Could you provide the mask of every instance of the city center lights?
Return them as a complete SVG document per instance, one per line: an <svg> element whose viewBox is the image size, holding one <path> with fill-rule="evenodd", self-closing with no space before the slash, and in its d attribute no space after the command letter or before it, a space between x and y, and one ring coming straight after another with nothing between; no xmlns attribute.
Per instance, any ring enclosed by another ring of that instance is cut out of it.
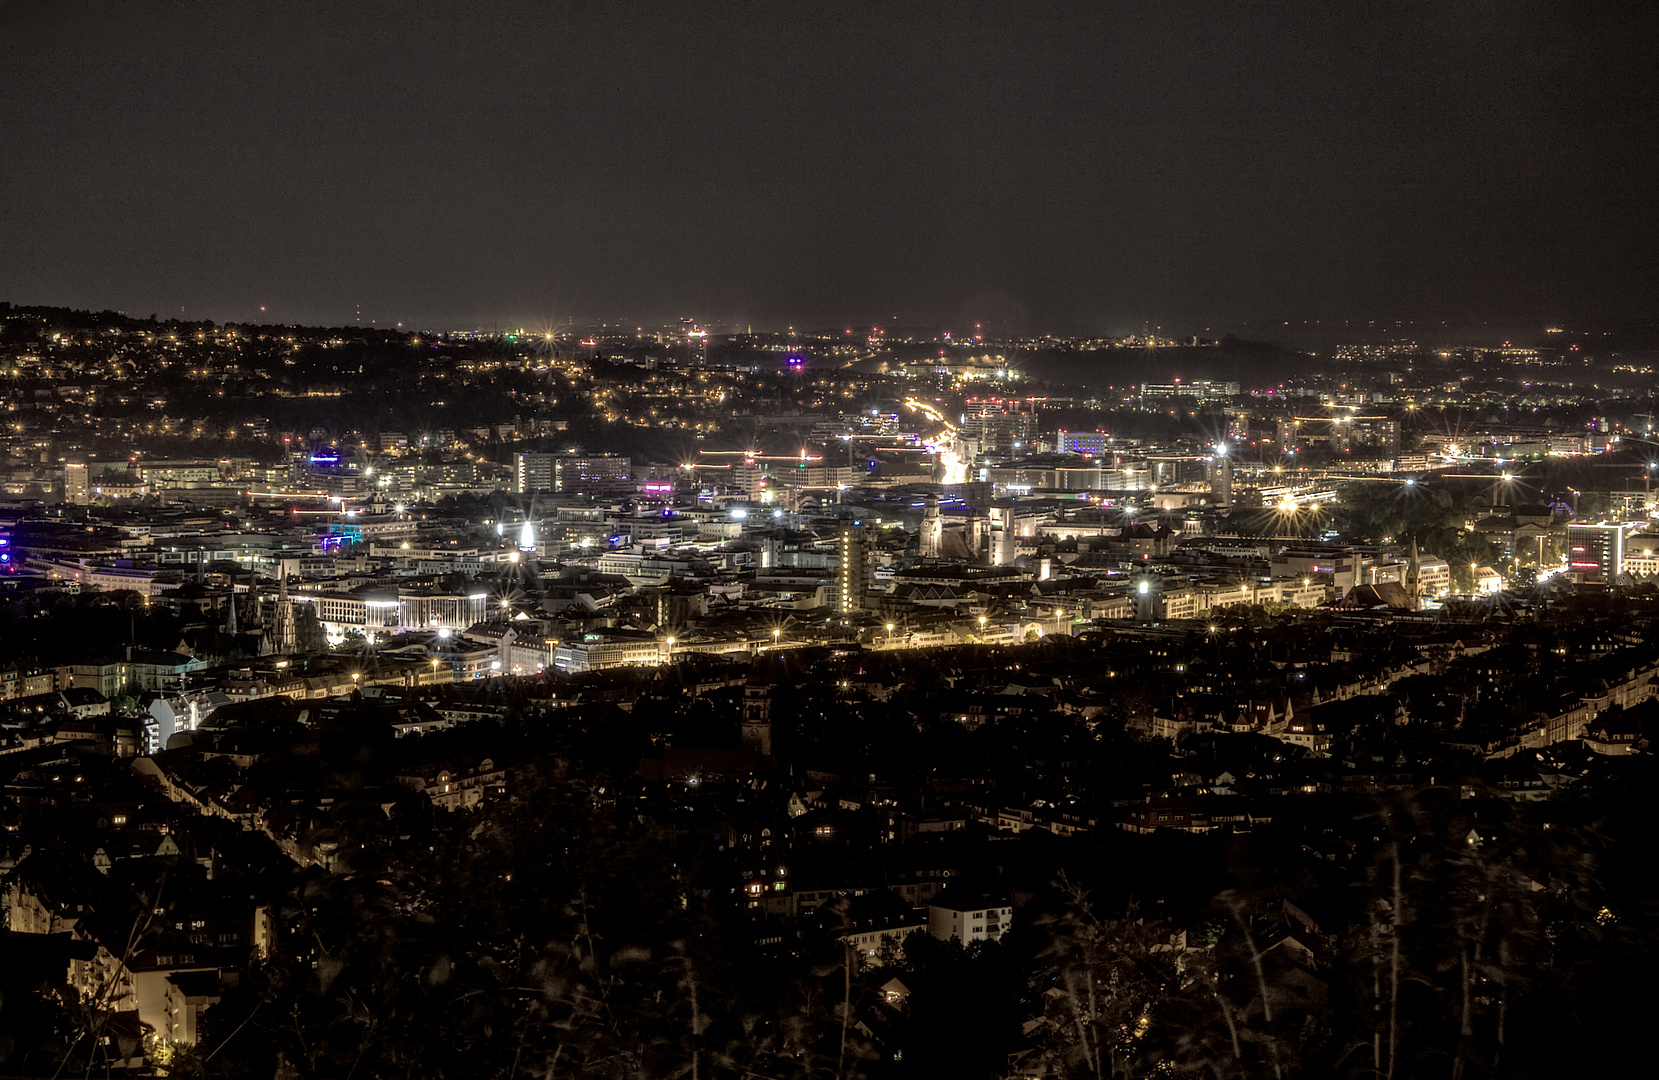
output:
<svg viewBox="0 0 1659 1080"><path fill-rule="evenodd" d="M309 5L302 21L235 4L102 19L9 18L0 345L0 1077L302 1076L1051 1077L1622 1076L1650 1055L1641 988L1659 963L1648 800L1659 746L1659 254L1637 196L1653 122L1652 36L1633 12L1326 5L1313 18L1252 6L879 5L699 17L684 4L406 5Z"/></svg>
<svg viewBox="0 0 1659 1080"><path fill-rule="evenodd" d="M846 855L858 882L932 830L955 834L933 854L985 862L995 839L1038 828L1062 861L1109 830L1131 844L1162 830L1263 835L1324 776L1367 798L1372 743L1409 717L1439 787L1541 768L1633 759L1639 730L1576 689L1612 678L1605 701L1640 701L1659 673L1659 632L1638 586L1659 575L1651 460L1628 461L1608 433L1500 426L1414 433L1402 409L1296 416L1289 396L1204 383L1203 409L1167 409L1155 383L1107 399L1011 385L991 396L930 365L873 376L821 366L782 381L756 370L663 366L688 350L671 327L650 365L559 372L592 379L590 425L631 425L622 446L589 446L523 399L511 418L459 429L328 431L338 464L277 448L278 464L224 456L171 460L140 441L117 466L23 462L30 478L51 472L66 501L17 513L0 546L8 581L27 586L43 630L29 641L59 653L1 668L0 693L50 709L104 698L96 726L32 713L0 735L0 762L59 762L84 740L125 738L173 787L146 789L184 837L206 804L244 815L250 843L309 872L350 875L364 850L405 896L430 897L416 840L466 859L478 823L516 829L506 811L544 760L531 742L480 737L519 724L571 732L561 765L585 796L545 820L663 828L741 795L743 829L721 833L704 905L737 928L785 927L775 963L805 962L788 943L836 903L855 1004L910 992L902 934L939 932L939 947L1024 917L953 880L903 879L871 917L807 871L847 830L844 806L880 803L892 837ZM263 812L259 785L214 787L240 770L233 717L254 705L302 741L320 724L396 775L396 790L333 791L317 754L284 759L299 787ZM1007 738L1092 708L1115 724L1109 769L1086 740L1043 769L1053 784L1029 796L1030 757ZM1246 750L1259 784L1200 796L1152 762L1177 760L1204 785L1228 786L1200 747ZM432 802L418 833L362 829L333 809L358 798L379 807ZM975 760L975 791L950 801L888 760L956 761ZM435 386L503 364L497 339L445 343L452 362L418 372ZM79 619L107 604L135 637L107 657L83 656ZM1317 936L1270 904L1250 924L1327 955L1364 927ZM1619 603L1618 667L1567 612ZM633 743L603 734L613 699L667 734ZM585 747L599 747L646 797L615 806ZM1376 874L1337 859L1326 870L1345 899L1321 905L1323 919ZM240 957L256 913L238 901L223 912ZM910 732L890 729L886 700L938 717ZM701 412L695 437L651 427L683 405ZM498 891L539 877L530 863L487 867ZM587 327L567 340L637 350L642 331L628 327L626 347ZM320 446L318 430L266 434L272 447ZM129 851L94 829L78 859ZM1426 781L1389 771L1390 798L1410 798ZM1322 828L1338 836L1354 819L1307 806ZM272 826L300 812L316 824L300 835ZM1142 1039L1182 1015L1159 1007ZM524 369L551 381L556 354ZM1333 960L1313 970L1339 981L1348 968ZM708 850L686 832L680 859ZM187 771L212 746L215 770ZM145 1024L174 1021L144 1001ZM1523 651L1547 662L1492 664ZM942 671L979 673L942 688ZM49 727L58 741L21 745Z"/></svg>

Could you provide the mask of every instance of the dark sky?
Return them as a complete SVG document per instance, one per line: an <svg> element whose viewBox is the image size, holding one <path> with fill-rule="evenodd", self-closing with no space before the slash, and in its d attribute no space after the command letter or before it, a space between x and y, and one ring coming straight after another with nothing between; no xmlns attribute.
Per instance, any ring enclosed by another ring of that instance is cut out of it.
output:
<svg viewBox="0 0 1659 1080"><path fill-rule="evenodd" d="M652 2L99 4L0 3L0 299L241 320L341 323L356 317L430 327L582 320L666 321L684 315L765 325L983 320L1035 331L1198 329L1266 318L1628 321L1651 316L1659 272L1655 33L1646 5L1438 3L922 3Z"/></svg>

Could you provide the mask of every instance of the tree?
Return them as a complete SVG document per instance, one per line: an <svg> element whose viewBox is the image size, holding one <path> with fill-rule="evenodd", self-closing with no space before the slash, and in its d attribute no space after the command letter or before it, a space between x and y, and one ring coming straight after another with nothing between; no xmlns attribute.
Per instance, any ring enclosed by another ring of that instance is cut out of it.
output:
<svg viewBox="0 0 1659 1080"><path fill-rule="evenodd" d="M214 1076L269 1076L276 1061L279 1075L386 1077L685 1075L795 1075L800 1069L777 1023L735 987L731 945L699 911L681 860L660 835L624 814L613 818L595 798L594 785L551 760L516 773L511 798L453 819L382 866L351 873L308 876L297 885L283 914L294 948L259 972L259 984L215 1007L245 1025L211 1064Z"/></svg>
<svg viewBox="0 0 1659 1080"><path fill-rule="evenodd" d="M306 653L319 653L326 652L328 647L326 633L312 606L308 604L295 605L295 633L297 650Z"/></svg>
<svg viewBox="0 0 1659 1080"><path fill-rule="evenodd" d="M136 681L130 679L118 689L110 700L111 707L119 712L126 712L136 708L143 691Z"/></svg>
<svg viewBox="0 0 1659 1080"><path fill-rule="evenodd" d="M1173 926L1137 917L1133 908L1120 918L1100 916L1084 889L1063 878L1059 883L1064 907L1044 922L1050 942L1041 957L1036 986L1045 1002L1039 1049L1043 1063L1060 1076L1105 1078L1144 1075L1151 1065L1146 1039L1157 1013L1178 986L1178 954L1172 946Z"/></svg>

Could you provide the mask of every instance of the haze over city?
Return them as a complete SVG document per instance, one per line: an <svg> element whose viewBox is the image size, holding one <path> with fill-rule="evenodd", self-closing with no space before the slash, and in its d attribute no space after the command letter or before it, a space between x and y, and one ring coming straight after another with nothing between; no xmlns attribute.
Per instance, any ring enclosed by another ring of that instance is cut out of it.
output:
<svg viewBox="0 0 1659 1080"><path fill-rule="evenodd" d="M0 294L15 300L197 319L449 329L575 321L659 323L686 316L738 327L994 324L1013 333L1223 332L1266 320L1533 325L1647 318L1659 249L1647 189L1658 144L1646 16L1626 8L1544 3L1317 8L1293 4L705 3L436 4L416 1L382 6L9 4L2 13L7 150L0 163Z"/></svg>
<svg viewBox="0 0 1659 1080"><path fill-rule="evenodd" d="M1548 4L1014 3L34 3L0 5L0 1076L328 1080L1202 1080L1474 1080L1623 1074L1647 1057L1659 916L1659 344L1652 13Z"/></svg>

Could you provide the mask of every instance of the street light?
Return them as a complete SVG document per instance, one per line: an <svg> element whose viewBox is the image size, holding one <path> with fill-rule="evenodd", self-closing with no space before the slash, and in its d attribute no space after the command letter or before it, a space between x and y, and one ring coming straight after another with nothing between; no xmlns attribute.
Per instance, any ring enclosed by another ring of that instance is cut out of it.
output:
<svg viewBox="0 0 1659 1080"><path fill-rule="evenodd" d="M886 623L887 639L887 643L889 647L891 647L892 635L894 628L894 623Z"/></svg>
<svg viewBox="0 0 1659 1080"><path fill-rule="evenodd" d="M777 647L781 633L781 629L775 628L772 631L772 635L774 639L774 647Z"/></svg>

